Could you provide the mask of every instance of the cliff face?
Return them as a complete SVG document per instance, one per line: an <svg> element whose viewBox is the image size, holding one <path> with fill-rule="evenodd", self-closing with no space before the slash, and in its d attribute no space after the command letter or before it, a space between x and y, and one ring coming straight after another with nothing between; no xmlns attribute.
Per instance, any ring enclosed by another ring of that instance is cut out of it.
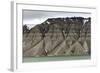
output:
<svg viewBox="0 0 100 73"><path fill-rule="evenodd" d="M76 17L72 17L70 18L50 18L46 20L46 21L42 23L37 25L29 30L28 31L27 26L23 26L23 56L36 56L34 57L39 56L61 56L66 55L64 56L71 55L90 55L91 45L91 19L89 18Z"/></svg>

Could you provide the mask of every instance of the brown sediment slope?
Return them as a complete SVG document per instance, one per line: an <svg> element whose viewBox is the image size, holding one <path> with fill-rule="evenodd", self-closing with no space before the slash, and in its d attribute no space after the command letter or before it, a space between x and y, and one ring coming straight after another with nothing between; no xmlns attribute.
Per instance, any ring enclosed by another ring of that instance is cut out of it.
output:
<svg viewBox="0 0 100 73"><path fill-rule="evenodd" d="M71 17L69 18L49 18L44 22L40 24L38 24L34 27L29 30L28 28L27 30L27 25L24 25L23 28L23 56L27 57L28 56L35 56L33 57L42 56L62 56L62 55L66 56L69 55L67 56L74 55L72 56L77 55L90 55L91 51L91 20L90 18L76 17Z"/></svg>

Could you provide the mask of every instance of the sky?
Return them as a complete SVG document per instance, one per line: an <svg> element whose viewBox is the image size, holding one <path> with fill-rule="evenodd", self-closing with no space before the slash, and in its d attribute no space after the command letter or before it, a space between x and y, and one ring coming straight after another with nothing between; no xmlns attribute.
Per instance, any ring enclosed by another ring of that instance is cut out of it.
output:
<svg viewBox="0 0 100 73"><path fill-rule="evenodd" d="M60 18L71 17L82 17L86 18L91 17L91 14L90 13L86 13L72 12L58 12L54 11L56 12L52 11L41 11L37 10L39 11L33 10L23 10L23 25L25 25L26 24L29 28L30 29L36 25L41 23L48 19L49 18L55 18L62 17Z"/></svg>

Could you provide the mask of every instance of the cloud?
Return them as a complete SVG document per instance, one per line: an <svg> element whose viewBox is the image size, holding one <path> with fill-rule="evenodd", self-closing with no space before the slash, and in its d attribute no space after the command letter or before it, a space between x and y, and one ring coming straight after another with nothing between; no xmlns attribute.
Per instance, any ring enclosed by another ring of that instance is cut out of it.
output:
<svg viewBox="0 0 100 73"><path fill-rule="evenodd" d="M54 18L63 17L61 18L68 17L85 17L83 18L91 17L91 14L90 13L86 13L72 12L63 12L49 11L43 11L29 10L23 10L23 25L26 24L30 25L28 24L32 25L29 27L31 28L31 26L33 27L37 24L39 24L45 21L46 19L50 18Z"/></svg>

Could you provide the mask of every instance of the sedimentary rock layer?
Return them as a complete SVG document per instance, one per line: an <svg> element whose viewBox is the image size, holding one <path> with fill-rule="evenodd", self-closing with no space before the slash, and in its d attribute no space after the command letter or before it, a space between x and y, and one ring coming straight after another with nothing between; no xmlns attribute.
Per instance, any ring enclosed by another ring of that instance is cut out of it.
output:
<svg viewBox="0 0 100 73"><path fill-rule="evenodd" d="M23 56L35 56L33 57L42 56L67 56L74 55L72 56L77 55L90 55L91 51L91 18L75 17L70 17L65 18L49 18L44 22L40 24L38 24L29 30L25 24L23 27Z"/></svg>

